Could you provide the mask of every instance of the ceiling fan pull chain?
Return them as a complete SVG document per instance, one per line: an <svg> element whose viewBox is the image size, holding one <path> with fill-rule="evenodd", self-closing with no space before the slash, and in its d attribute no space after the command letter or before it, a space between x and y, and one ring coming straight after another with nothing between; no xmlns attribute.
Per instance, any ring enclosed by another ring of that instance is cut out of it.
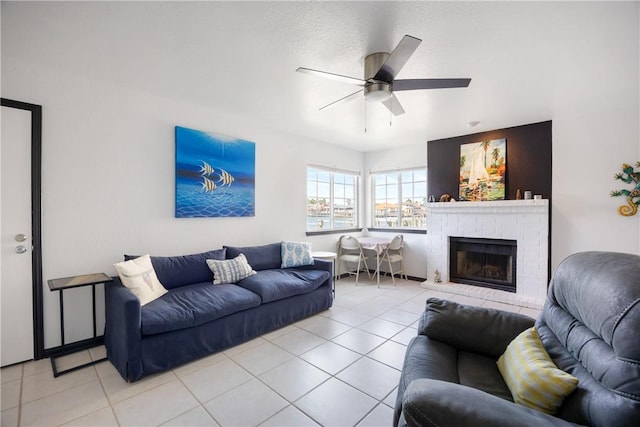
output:
<svg viewBox="0 0 640 427"><path fill-rule="evenodd" d="M367 103L365 100L364 107L365 105L364 114L364 131L366 134L367 130Z"/></svg>

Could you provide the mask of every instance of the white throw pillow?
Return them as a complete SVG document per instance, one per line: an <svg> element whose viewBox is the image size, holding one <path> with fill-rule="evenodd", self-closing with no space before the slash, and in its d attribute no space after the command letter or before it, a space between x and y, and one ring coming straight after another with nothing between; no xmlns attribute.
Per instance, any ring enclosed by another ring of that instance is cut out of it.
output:
<svg viewBox="0 0 640 427"><path fill-rule="evenodd" d="M244 254L240 254L235 258L228 260L219 260L207 259L206 261L214 276L213 285L237 283L239 281L256 273L249 264Z"/></svg>
<svg viewBox="0 0 640 427"><path fill-rule="evenodd" d="M114 266L124 286L131 290L132 293L138 297L142 306L164 295L167 291L158 279L148 254L134 259L114 264Z"/></svg>

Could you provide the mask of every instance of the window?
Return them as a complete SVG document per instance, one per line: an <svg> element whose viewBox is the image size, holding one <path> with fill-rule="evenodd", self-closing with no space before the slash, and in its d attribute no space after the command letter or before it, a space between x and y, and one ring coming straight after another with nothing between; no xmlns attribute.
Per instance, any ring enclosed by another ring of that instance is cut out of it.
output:
<svg viewBox="0 0 640 427"><path fill-rule="evenodd" d="M307 171L307 231L319 231L324 230L347 229L358 227L358 173L308 166Z"/></svg>
<svg viewBox="0 0 640 427"><path fill-rule="evenodd" d="M373 192L373 228L409 228L420 229L426 227L426 205L427 199L426 168L372 174Z"/></svg>

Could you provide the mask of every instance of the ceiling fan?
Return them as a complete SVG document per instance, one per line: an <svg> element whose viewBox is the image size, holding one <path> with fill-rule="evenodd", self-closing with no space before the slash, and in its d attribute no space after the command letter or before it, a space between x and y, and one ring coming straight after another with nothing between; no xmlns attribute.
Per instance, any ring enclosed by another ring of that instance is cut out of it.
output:
<svg viewBox="0 0 640 427"><path fill-rule="evenodd" d="M362 79L301 67L295 71L315 75L359 86L365 88L359 90L322 107L320 111L336 105L356 99L363 92L366 101L381 102L396 116L405 112L393 91L468 87L471 78L433 79L409 79L395 80L396 76L422 41L406 34L391 53L379 52L367 55L364 60L364 78Z"/></svg>

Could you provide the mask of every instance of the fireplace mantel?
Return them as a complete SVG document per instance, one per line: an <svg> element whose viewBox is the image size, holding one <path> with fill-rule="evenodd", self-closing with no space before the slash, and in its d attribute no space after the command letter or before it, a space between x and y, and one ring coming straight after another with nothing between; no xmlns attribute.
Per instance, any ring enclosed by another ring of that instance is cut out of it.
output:
<svg viewBox="0 0 640 427"><path fill-rule="evenodd" d="M542 213L548 212L549 199L540 199L538 200L513 200L493 201L471 202L464 201L460 202L436 202L428 203L428 208L431 212L446 213L473 213L477 212L498 213L504 214L509 213L514 213L519 214L525 211L536 211Z"/></svg>

